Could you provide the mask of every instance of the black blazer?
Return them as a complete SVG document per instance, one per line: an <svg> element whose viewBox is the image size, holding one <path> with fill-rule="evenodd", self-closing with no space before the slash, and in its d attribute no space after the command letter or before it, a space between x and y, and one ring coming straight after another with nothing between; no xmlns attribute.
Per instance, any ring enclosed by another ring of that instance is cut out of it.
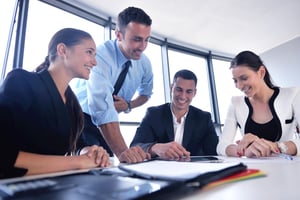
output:
<svg viewBox="0 0 300 200"><path fill-rule="evenodd" d="M217 155L216 151L216 147L218 142L218 137L215 130L214 126L212 122L210 113L201 110L195 107L189 106L189 111L186 118L184 130L183 140L182 144L184 148L191 153L191 156L208 155ZM162 105L148 108L146 114L137 130L132 142L130 146L134 146L139 145L147 152L149 147L156 143L166 143L174 141L174 132L172 115L170 107L170 102Z"/></svg>
<svg viewBox="0 0 300 200"><path fill-rule="evenodd" d="M19 69L16 69L9 73L0 88L0 116L1 120L0 129L0 137L1 143L7 144L0 147L0 162L4 167L13 166L16 158L18 151L23 151L42 154L55 155L64 155L69 149L72 116L70 114L68 105L64 103L60 95L52 78L47 70L40 73L34 73Z"/></svg>

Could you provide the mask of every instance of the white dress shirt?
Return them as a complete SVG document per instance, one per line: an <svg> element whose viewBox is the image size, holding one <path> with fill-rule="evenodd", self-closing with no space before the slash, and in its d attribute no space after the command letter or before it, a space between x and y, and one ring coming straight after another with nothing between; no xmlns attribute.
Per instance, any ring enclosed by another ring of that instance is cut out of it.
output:
<svg viewBox="0 0 300 200"><path fill-rule="evenodd" d="M186 112L184 116L181 117L180 123L176 121L178 120L177 119L172 110L172 108L171 108L173 119L174 135L175 133L174 137L174 141L182 145L184 130L185 120L188 112Z"/></svg>

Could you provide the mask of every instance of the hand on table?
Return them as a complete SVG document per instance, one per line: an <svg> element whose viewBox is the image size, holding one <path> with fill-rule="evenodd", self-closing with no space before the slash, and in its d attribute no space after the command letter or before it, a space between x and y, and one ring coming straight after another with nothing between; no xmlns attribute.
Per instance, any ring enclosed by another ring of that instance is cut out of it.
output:
<svg viewBox="0 0 300 200"><path fill-rule="evenodd" d="M189 152L181 145L176 142L172 141L174 142L164 143L158 143L152 146L150 151L154 153L163 159L174 160L179 160L183 158L189 159L190 155L190 152Z"/></svg>
<svg viewBox="0 0 300 200"><path fill-rule="evenodd" d="M118 157L120 162L132 163L136 163L145 161L146 160L150 160L151 158L150 154L149 153L145 153L143 149L141 147L137 146L133 147L132 147L122 152Z"/></svg>
<svg viewBox="0 0 300 200"><path fill-rule="evenodd" d="M106 150L102 147L95 145L91 146L85 147L80 151L80 155L84 155L88 157L88 158L93 160L96 166L94 167L106 167L111 165L111 163L109 159L109 155Z"/></svg>

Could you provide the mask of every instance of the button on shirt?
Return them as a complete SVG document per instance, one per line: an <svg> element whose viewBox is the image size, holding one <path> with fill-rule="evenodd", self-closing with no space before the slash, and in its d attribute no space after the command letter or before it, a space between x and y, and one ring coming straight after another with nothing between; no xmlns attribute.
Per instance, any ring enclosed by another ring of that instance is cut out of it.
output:
<svg viewBox="0 0 300 200"><path fill-rule="evenodd" d="M94 124L99 125L118 121L118 114L114 106L112 95L114 89L114 85L118 78L119 74L120 74L127 59L122 53L118 45L116 40L108 40L97 48L97 53L96 57L97 61L97 66L94 66L90 74L89 80L78 79L73 85L72 89L75 93L84 112L90 115ZM118 95L125 99L125 101L130 101L137 90L139 95L144 95L149 97L152 95L153 85L153 74L150 60L143 53L139 60L131 60L132 64L130 67L124 82L118 94Z"/></svg>

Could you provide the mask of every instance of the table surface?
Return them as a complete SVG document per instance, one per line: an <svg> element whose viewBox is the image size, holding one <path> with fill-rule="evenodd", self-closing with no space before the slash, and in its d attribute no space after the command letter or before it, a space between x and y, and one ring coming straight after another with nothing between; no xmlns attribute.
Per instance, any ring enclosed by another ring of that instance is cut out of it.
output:
<svg viewBox="0 0 300 200"><path fill-rule="evenodd" d="M211 188L204 188L182 198L180 199L189 200L199 199L212 200L229 200L241 200L239 199L248 200L257 200L264 199L281 200L286 199L291 200L296 199L300 199L300 157L294 157L294 160L287 160L282 158L262 159L234 158L229 158L223 157L225 162L237 161L241 161L247 165L249 169L258 169L265 173L266 176L230 183L229 183Z"/></svg>
<svg viewBox="0 0 300 200"><path fill-rule="evenodd" d="M247 165L249 169L259 169L267 175L265 176L225 184L210 188L203 188L183 195L179 195L174 199L193 200L199 199L212 200L241 200L239 199L248 200L254 200L266 199L279 200L286 199L291 200L296 199L300 199L300 157L296 157L292 160L288 160L283 158L266 158L258 159L240 158L218 157L225 162L241 162ZM55 174L42 175L0 180L0 183L4 183L41 177L47 177L56 176L61 173L53 173ZM83 172L81 171L62 172L61 174ZM117 161L114 165L118 165Z"/></svg>

